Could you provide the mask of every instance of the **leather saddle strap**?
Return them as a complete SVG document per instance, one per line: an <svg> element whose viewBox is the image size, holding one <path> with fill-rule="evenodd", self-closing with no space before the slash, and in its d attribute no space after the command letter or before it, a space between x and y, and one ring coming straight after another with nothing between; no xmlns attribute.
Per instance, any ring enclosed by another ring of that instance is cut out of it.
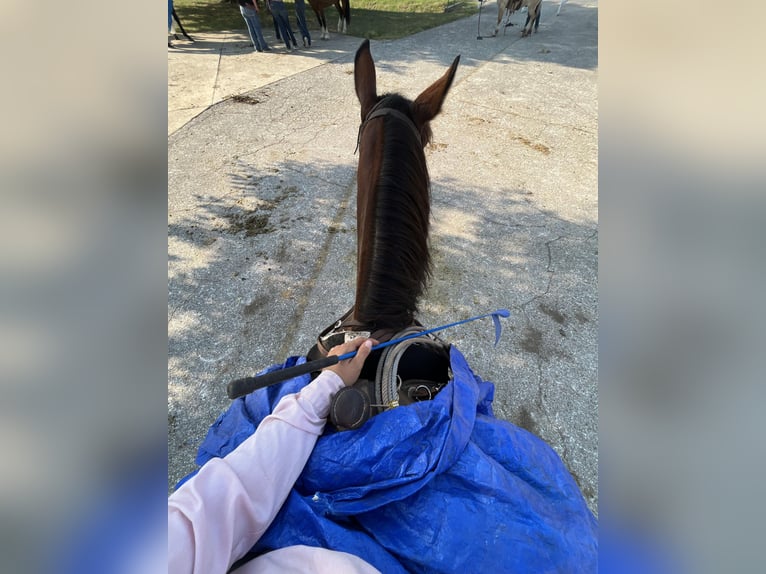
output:
<svg viewBox="0 0 766 574"><path fill-rule="evenodd" d="M334 323L323 330L319 335L317 339L317 348L323 356L327 355L331 348L359 336L370 337L381 343L391 340L396 333L396 330L391 328L378 328L374 325L365 324L352 319L353 307ZM422 328L422 325L416 320L415 325Z"/></svg>

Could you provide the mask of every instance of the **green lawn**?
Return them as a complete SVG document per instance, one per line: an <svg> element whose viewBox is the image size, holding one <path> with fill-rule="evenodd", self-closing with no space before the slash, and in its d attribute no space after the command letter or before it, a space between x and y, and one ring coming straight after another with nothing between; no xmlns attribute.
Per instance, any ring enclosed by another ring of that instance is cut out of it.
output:
<svg viewBox="0 0 766 574"><path fill-rule="evenodd" d="M406 36L474 14L479 9L477 0L351 0L351 18L349 34L358 37L374 39L394 39ZM244 21L239 12L238 4L229 0L174 0L175 10L188 33L246 29ZM329 31L334 34L337 23L337 12L333 6L326 10ZM306 10L309 29L319 31L315 15L306 1ZM285 0L292 26L296 29L292 0ZM272 26L271 16L261 14L262 23L265 27Z"/></svg>

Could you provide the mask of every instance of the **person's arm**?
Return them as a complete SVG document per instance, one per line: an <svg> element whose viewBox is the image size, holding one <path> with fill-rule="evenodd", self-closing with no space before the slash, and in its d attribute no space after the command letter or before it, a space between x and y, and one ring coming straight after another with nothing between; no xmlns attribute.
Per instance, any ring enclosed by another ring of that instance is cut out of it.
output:
<svg viewBox="0 0 766 574"><path fill-rule="evenodd" d="M364 346L354 359L347 360L327 369L298 393L283 397L272 414L264 419L253 434L226 457L211 460L194 476L169 497L168 508L169 552L169 573L224 573L255 544L272 522L304 467L325 424L332 396L345 384L353 384L358 377L363 363L369 353L369 346ZM331 354L341 354L360 347L362 341L354 341L331 350Z"/></svg>

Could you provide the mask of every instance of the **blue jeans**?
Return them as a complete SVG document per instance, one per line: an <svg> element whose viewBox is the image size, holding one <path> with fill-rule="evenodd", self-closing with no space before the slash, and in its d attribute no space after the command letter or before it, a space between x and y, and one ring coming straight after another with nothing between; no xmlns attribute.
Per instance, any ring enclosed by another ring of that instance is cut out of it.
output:
<svg viewBox="0 0 766 574"><path fill-rule="evenodd" d="M279 35L289 49L293 45L298 45L288 19L288 13L283 1L272 0L270 4L272 13L275 23L279 30Z"/></svg>
<svg viewBox="0 0 766 574"><path fill-rule="evenodd" d="M309 46L311 45L311 37L308 29L305 12L305 0L295 0L294 4L297 24L302 36L302 38L306 40Z"/></svg>
<svg viewBox="0 0 766 574"><path fill-rule="evenodd" d="M255 49L259 51L265 50L269 48L263 36L259 17L257 12L253 8L242 6L240 4L240 11L247 25L248 31Z"/></svg>

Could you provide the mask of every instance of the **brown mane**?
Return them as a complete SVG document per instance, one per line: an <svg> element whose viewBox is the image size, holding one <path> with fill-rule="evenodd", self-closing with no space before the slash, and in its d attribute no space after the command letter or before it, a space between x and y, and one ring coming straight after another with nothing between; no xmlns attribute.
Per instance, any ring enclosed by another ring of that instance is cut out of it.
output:
<svg viewBox="0 0 766 574"><path fill-rule="evenodd" d="M357 52L355 60L355 87L361 106L362 123L359 135L359 161L357 177L357 286L352 321L373 328L399 330L414 324L418 301L426 287L430 274L429 231L430 209L430 182L424 150L431 137L430 121L438 114L454 77L459 60L458 56L444 75L412 101L399 94L377 95L375 69L369 49L369 41L365 40Z"/></svg>
<svg viewBox="0 0 766 574"><path fill-rule="evenodd" d="M430 258L428 242L430 211L430 183L422 140L402 118L392 114L382 117L376 126L370 125L360 144L361 149L366 150L369 143L377 143L376 149L369 154L360 151L359 192L358 208L364 211L357 219L365 224L358 226L358 241L359 249L355 317L358 321L384 328L402 328L412 324L417 310L417 302L424 290L430 274ZM379 97L379 109L394 109L407 116L412 124L412 102L397 94L389 94ZM364 173L368 169L377 175L377 181L370 187ZM372 155L370 167L361 166L368 155Z"/></svg>

